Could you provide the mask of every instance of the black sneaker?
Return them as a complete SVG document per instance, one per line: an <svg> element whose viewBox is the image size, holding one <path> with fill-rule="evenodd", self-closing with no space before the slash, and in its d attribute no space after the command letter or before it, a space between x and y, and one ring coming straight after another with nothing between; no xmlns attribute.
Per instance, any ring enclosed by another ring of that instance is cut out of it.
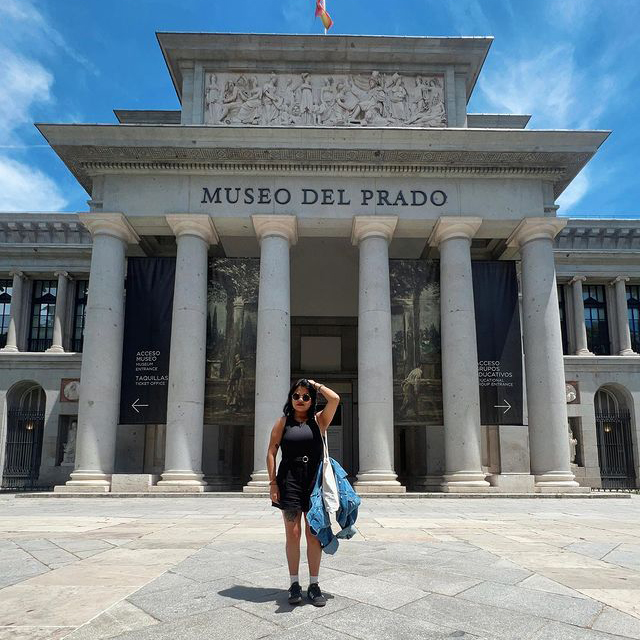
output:
<svg viewBox="0 0 640 640"><path fill-rule="evenodd" d="M300 585L298 582L294 582L289 589L288 593L289 595L288 600L289 604L299 604L302 600L302 590Z"/></svg>
<svg viewBox="0 0 640 640"><path fill-rule="evenodd" d="M318 583L312 583L308 588L307 592L307 596L311 603L315 606L320 607L325 606L327 601L325 597L322 593Z"/></svg>

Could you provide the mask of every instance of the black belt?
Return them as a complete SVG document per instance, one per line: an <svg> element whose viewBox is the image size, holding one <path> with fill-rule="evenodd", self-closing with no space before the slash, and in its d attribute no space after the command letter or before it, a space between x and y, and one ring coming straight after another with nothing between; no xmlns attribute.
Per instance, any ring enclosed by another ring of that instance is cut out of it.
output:
<svg viewBox="0 0 640 640"><path fill-rule="evenodd" d="M305 456L294 457L290 457L283 459L287 462L303 462L305 463L309 461L309 457L305 455Z"/></svg>

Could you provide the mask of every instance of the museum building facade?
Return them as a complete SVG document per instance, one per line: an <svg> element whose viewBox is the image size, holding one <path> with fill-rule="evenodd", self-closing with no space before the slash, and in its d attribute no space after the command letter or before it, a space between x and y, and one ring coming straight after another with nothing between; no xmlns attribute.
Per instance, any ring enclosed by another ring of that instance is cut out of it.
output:
<svg viewBox="0 0 640 640"><path fill-rule="evenodd" d="M529 115L469 114L466 109L492 38L422 38L161 33L157 36L182 108L176 111L115 111L118 125L38 124L42 134L90 196L87 213L0 213L0 466L3 488L51 487L66 492L266 490L266 443L293 381L303 376L319 380L339 393L342 400L329 432L329 447L362 492L582 492L594 488L636 488L640 472L640 220L568 219L557 215L556 199L606 140L608 131L527 130Z"/></svg>

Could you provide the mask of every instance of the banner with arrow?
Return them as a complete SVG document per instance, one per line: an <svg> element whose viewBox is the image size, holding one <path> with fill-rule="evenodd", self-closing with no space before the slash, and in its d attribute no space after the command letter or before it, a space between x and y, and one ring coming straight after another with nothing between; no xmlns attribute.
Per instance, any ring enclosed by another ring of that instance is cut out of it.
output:
<svg viewBox="0 0 640 640"><path fill-rule="evenodd" d="M510 261L473 261L472 267L478 354L478 367L481 413L481 422L485 425L523 425L523 384L518 292L515 263Z"/></svg>
<svg viewBox="0 0 640 640"><path fill-rule="evenodd" d="M126 298L121 389L120 424L161 424L166 422L173 297L175 274L175 258L129 258L126 283Z"/></svg>

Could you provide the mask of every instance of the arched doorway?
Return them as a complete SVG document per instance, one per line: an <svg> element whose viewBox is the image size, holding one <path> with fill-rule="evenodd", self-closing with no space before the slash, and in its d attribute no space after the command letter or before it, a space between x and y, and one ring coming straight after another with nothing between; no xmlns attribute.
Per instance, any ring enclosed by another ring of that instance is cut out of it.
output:
<svg viewBox="0 0 640 640"><path fill-rule="evenodd" d="M599 464L603 488L635 488L635 473L631 432L631 421L630 412L626 405L624 397L618 390L607 387L600 387L595 396L595 410Z"/></svg>
<svg viewBox="0 0 640 640"><path fill-rule="evenodd" d="M46 397L44 391L40 385L31 381L23 381L13 386L7 393L7 429L4 468L2 478L2 487L12 489L30 489L36 487L39 475L42 447Z"/></svg>

